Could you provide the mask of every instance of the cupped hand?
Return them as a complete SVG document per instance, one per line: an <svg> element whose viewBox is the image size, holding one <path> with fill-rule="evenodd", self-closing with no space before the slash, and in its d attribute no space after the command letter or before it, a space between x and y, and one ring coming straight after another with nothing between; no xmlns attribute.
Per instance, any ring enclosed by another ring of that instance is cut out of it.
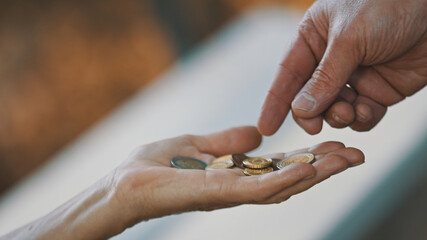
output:
<svg viewBox="0 0 427 240"><path fill-rule="evenodd" d="M271 135L276 132L291 108L296 122L310 134L315 134L321 131L323 118L333 127L341 128L348 126L357 131L366 131L371 129L382 119L388 107L415 93L427 84L427 0L365 0L361 1L343 0L319 0L308 10L299 26L297 34L283 60L280 71L267 95L258 124L259 131L264 135Z"/></svg>
<svg viewBox="0 0 427 240"><path fill-rule="evenodd" d="M140 147L115 171L114 176L115 195L118 202L117 206L121 206L121 218L126 220L126 228L140 221L182 212L200 210L210 210L234 206L242 204L264 204L281 202L298 193L304 191L329 177L350 167L363 163L364 157L360 151L354 148L346 148L341 142L326 142L309 148L286 154L282 153L271 155L276 158L281 158L297 152L310 152L315 154L317 161L313 164L299 163L293 164L278 171L258 176L244 176L242 169L200 170L171 168L170 160L176 156L187 156L199 159L209 163L218 156L233 153L245 153L257 147L261 141L261 136L255 127L240 127L205 136L197 136L187 135L157 142Z"/></svg>

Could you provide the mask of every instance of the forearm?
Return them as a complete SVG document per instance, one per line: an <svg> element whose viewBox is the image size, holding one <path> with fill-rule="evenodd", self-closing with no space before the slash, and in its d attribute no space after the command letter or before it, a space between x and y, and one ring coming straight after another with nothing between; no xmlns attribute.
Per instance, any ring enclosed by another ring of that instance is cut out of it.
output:
<svg viewBox="0 0 427 240"><path fill-rule="evenodd" d="M118 204L115 197L115 190L111 183L111 178L107 176L83 192L45 216L18 229L1 238L0 239L94 239L104 239L117 234L125 229L125 222L122 218Z"/></svg>

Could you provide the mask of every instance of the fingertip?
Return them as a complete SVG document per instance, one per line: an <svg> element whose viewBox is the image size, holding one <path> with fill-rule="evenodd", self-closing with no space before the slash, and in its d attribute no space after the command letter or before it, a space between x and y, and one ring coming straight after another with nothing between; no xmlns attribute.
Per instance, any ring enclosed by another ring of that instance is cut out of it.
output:
<svg viewBox="0 0 427 240"><path fill-rule="evenodd" d="M353 130L360 131L366 131L370 130L377 125L377 123L383 118L388 108L384 106L367 97L363 96L359 96L353 105L356 111L356 118L354 122L350 126Z"/></svg>
<svg viewBox="0 0 427 240"><path fill-rule="evenodd" d="M316 155L319 154L324 154L341 149L345 148L345 146L343 143L335 141L327 141L329 142L324 142L313 146L308 149L308 151Z"/></svg>
<svg viewBox="0 0 427 240"><path fill-rule="evenodd" d="M257 130L258 129L254 126L253 126L247 125L249 126L241 126L228 129L231 131L241 131L241 133L246 134L257 136L261 136Z"/></svg>
<svg viewBox="0 0 427 240"><path fill-rule="evenodd" d="M318 134L322 130L323 124L323 120L321 116L319 116L312 118L308 119L297 117L297 116L293 114L293 115L295 122L309 134L312 135Z"/></svg>
<svg viewBox="0 0 427 240"><path fill-rule="evenodd" d="M264 120L261 116L259 120L258 119L257 129L260 134L264 136L270 136L277 132L278 128L273 128L269 123L268 125L268 121Z"/></svg>
<svg viewBox="0 0 427 240"><path fill-rule="evenodd" d="M349 166L347 159L342 156L333 154L329 155L327 155L319 161L314 162L312 166L315 166L318 171L325 172L330 175L332 175L343 171L347 169Z"/></svg>
<svg viewBox="0 0 427 240"><path fill-rule="evenodd" d="M373 112L369 105L365 104L361 103L363 104L357 104L355 108L356 110L356 117L357 121L364 123L367 123L371 121L373 117Z"/></svg>
<svg viewBox="0 0 427 240"><path fill-rule="evenodd" d="M227 131L232 131L233 133L230 137L232 138L232 142L236 142L236 143L242 140L243 139L248 140L250 141L248 145L254 148L258 147L261 144L262 140L262 136L259 132L257 128L254 126L241 126L243 127L238 127L232 128Z"/></svg>
<svg viewBox="0 0 427 240"><path fill-rule="evenodd" d="M348 164L348 166L356 166L361 164L364 163L364 156L363 152L356 148L350 147L346 148L342 147L344 148L339 148L332 150L324 155L323 158L327 158L333 156L338 156L344 159L345 159Z"/></svg>
<svg viewBox="0 0 427 240"><path fill-rule="evenodd" d="M356 148L350 147L346 148L346 149L349 153L347 156L347 158L351 166L356 166L364 163L365 161L365 157L364 153L360 150Z"/></svg>
<svg viewBox="0 0 427 240"><path fill-rule="evenodd" d="M251 129L251 134L249 134L253 137L254 141L254 145L257 147L261 145L260 144L262 143L263 136L261 135L256 127L252 126Z"/></svg>
<svg viewBox="0 0 427 240"><path fill-rule="evenodd" d="M198 147L201 152L208 153L212 154L216 156L221 155L232 153L244 153L254 149L260 145L262 141L262 135L258 131L256 127L252 126L244 126L240 127L236 127L232 128L219 132L203 136L192 136L192 142Z"/></svg>
<svg viewBox="0 0 427 240"><path fill-rule="evenodd" d="M338 128L342 128L346 127L354 121L355 117L355 113L353 107L350 103L341 101L333 104L327 112L326 111L325 118L326 122L332 127Z"/></svg>
<svg viewBox="0 0 427 240"><path fill-rule="evenodd" d="M278 130L285 119L289 111L289 107L278 95L278 93L274 93L274 91L270 90L263 105L260 116L258 120L258 130L262 135L269 136L274 134Z"/></svg>

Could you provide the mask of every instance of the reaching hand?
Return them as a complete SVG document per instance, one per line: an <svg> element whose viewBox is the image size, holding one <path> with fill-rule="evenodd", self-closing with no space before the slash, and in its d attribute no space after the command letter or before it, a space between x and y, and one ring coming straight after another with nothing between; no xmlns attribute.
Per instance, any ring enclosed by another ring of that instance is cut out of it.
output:
<svg viewBox="0 0 427 240"><path fill-rule="evenodd" d="M348 126L357 131L366 131L372 129L383 117L388 107L415 93L427 84L427 0L364 0L360 1L344 0L319 0L308 10L298 28L298 32L281 64L281 69L270 90L265 101L258 125L259 131L265 135L272 135L277 131L291 108L296 122L310 134L320 133L324 119L333 127L341 128Z"/></svg>

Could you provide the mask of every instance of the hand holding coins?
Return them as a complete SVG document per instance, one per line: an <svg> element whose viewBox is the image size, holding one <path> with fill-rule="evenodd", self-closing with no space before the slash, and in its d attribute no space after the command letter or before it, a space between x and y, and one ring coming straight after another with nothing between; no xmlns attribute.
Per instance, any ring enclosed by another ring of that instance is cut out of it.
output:
<svg viewBox="0 0 427 240"><path fill-rule="evenodd" d="M133 155L135 159L120 169L118 175L123 174L118 185L126 189L124 195L128 199L148 199L149 210L142 205L132 211L140 213L139 219L147 219L185 211L218 209L247 203L256 204L264 204L281 202L293 195L306 190L336 173L341 172L351 166L357 165L363 162L363 155L359 150L352 148L347 148L340 142L326 142L312 147L299 150L289 153L279 153L262 156L249 155L243 154L255 148L260 144L261 136L254 127L240 127L205 136L194 136L188 135L158 142L143 147ZM136 204L125 203L131 206Z"/></svg>
<svg viewBox="0 0 427 240"><path fill-rule="evenodd" d="M68 202L51 214L34 223L38 226L44 226L28 232L27 238L57 239L74 239L73 236L64 236L63 232L79 232L81 237L87 239L105 239L121 232L127 227L134 225L136 222L188 211L211 210L246 204L258 204L279 203L300 192L304 191L335 174L349 167L363 163L363 154L357 149L345 147L341 142L327 142L308 148L286 154L282 153L271 155L275 158L263 156L248 156L242 153L254 150L260 143L261 137L255 127L240 127L204 136L187 135L165 140L142 146L135 150L127 160L89 189ZM58 221L58 213L65 216ZM75 224L70 224L69 219L73 220ZM313 164L297 164L301 162ZM28 226L22 228L25 232Z"/></svg>
<svg viewBox="0 0 427 240"><path fill-rule="evenodd" d="M335 174L353 166L363 163L363 154L357 149L347 148L340 142L327 142L289 153L281 153L264 156L249 156L245 154L260 145L261 137L255 127L241 127L203 136L186 135L141 146L132 153L129 158L92 188L72 200L73 209L89 209L81 215L70 210L69 213L79 217L85 223L74 226L100 230L92 235L83 237L90 239L107 238L122 231L136 222L188 211L211 210L246 204L261 204L278 203L284 201L293 195L304 191ZM95 211L102 205L102 215ZM95 194L93 203L89 201L91 194ZM109 233L102 235L95 235L98 233ZM50 235L43 238L55 238ZM93 208L92 203L99 204ZM78 204L89 204L82 207ZM299 164L299 162L309 163L311 164ZM57 218L52 219L56 224ZM65 224L68 228L71 224Z"/></svg>
<svg viewBox="0 0 427 240"><path fill-rule="evenodd" d="M171 161L171 165L174 167L184 169L192 169L209 170L226 169L236 167L243 168L243 173L248 176L255 175L261 175L272 172L275 170L279 170L294 163L300 162L307 163L313 163L316 157L311 153L300 153L293 155L289 156L283 159L277 159L276 158L274 162L271 158L259 157L249 157L243 154L232 154L226 155L219 157L214 160L208 165L201 160L189 157L181 157L183 156L174 157Z"/></svg>

